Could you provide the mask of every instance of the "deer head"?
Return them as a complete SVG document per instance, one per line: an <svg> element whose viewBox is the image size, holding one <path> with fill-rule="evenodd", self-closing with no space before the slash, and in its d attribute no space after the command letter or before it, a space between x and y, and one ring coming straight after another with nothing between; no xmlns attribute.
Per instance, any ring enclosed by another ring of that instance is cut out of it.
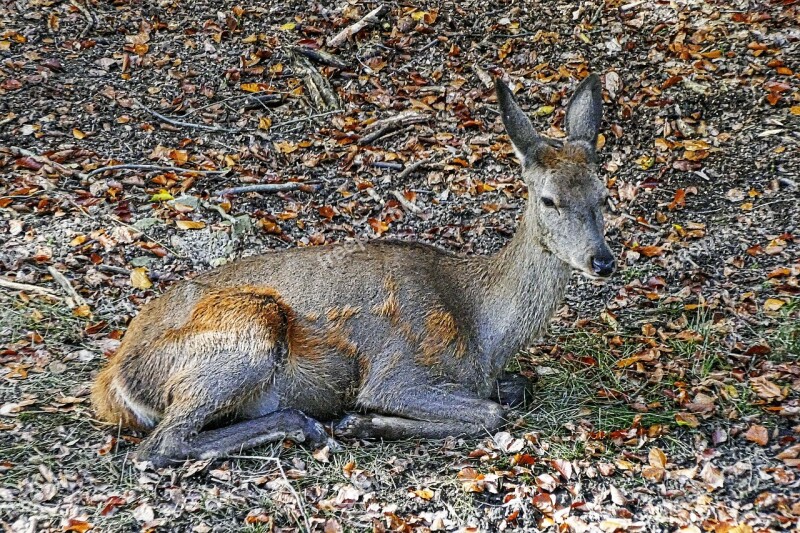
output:
<svg viewBox="0 0 800 533"><path fill-rule="evenodd" d="M588 276L594 278L611 276L615 268L615 261L605 240L602 208L607 196L606 188L597 175L595 149L602 112L600 79L593 73L580 83L567 108L565 119L567 137L564 142L539 136L528 118L518 105L510 89L501 80L496 80L496 88L502 119L522 168L522 175L528 187L529 198L526 216L532 232L542 246L563 261Z"/></svg>

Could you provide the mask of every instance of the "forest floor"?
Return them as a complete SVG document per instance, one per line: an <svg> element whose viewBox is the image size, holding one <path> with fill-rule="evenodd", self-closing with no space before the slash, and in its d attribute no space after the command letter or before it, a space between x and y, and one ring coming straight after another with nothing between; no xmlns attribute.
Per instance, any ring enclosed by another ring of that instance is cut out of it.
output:
<svg viewBox="0 0 800 533"><path fill-rule="evenodd" d="M789 530L800 526L800 156L800 2L719 1L388 2L376 22L334 47L329 40L380 4L307 2L29 0L0 4L0 523L7 531L83 531L498 530L739 532ZM117 346L132 315L172 283L241 256L296 246L389 237L427 242L464 254L491 254L512 236L526 191L499 119L489 75L505 75L542 133L562 137L563 106L579 80L591 71L602 75L605 103L600 152L601 174L609 186L608 235L621 269L604 285L576 276L547 336L517 356L511 366L540 380L534 399L505 431L479 439L452 439L442 442L345 442L343 452L328 453L286 443L252 450L245 456L154 471L133 463L131 453L142 436L97 422L87 397L92 377ZM221 189L240 185L297 182L292 191L219 195ZM161 167L99 170L119 163Z"/></svg>

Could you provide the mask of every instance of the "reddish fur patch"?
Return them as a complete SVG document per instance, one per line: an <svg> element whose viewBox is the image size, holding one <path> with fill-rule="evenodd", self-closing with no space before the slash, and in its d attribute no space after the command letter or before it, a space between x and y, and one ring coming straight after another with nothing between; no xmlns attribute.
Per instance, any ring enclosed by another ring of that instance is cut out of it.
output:
<svg viewBox="0 0 800 533"><path fill-rule="evenodd" d="M384 282L384 286L387 291L387 298L380 304L373 306L372 311L376 315L388 318L392 324L397 324L400 316L400 304L397 296L398 286L391 276L387 276Z"/></svg>
<svg viewBox="0 0 800 533"><path fill-rule="evenodd" d="M573 144L566 143L562 147L558 148L550 146L546 147L540 157L542 164L550 168L555 168L565 164L588 164L588 156L586 151L583 147Z"/></svg>
<svg viewBox="0 0 800 533"><path fill-rule="evenodd" d="M420 352L418 359L420 363L429 366L439 363L441 354L453 343L458 339L458 332L455 320L452 314L442 309L434 309L427 314L425 322L425 332L419 346ZM465 349L463 345L463 341L458 341L456 345L455 355L459 357L463 356Z"/></svg>
<svg viewBox="0 0 800 533"><path fill-rule="evenodd" d="M246 331L253 327L254 322L278 334L284 333L288 320L294 316L274 289L249 285L229 288L212 289L195 304L189 319L183 327L171 331L177 336L210 331Z"/></svg>

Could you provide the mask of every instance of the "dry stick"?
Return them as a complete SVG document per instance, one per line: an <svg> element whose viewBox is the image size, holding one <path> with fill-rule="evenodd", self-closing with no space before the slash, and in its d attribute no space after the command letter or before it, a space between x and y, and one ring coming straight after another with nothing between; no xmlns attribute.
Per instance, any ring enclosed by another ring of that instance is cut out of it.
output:
<svg viewBox="0 0 800 533"><path fill-rule="evenodd" d="M98 270L106 272L128 276L131 274L131 271L128 269L111 265L100 264L95 267Z"/></svg>
<svg viewBox="0 0 800 533"><path fill-rule="evenodd" d="M317 108L323 111L334 109L338 109L340 106L338 98L327 79L310 62L307 57L298 53L292 53L293 62L298 71L302 72L304 81L312 100Z"/></svg>
<svg viewBox="0 0 800 533"><path fill-rule="evenodd" d="M302 55L316 62L341 69L346 69L349 65L334 55L330 53L301 46L290 48L294 52Z"/></svg>
<svg viewBox="0 0 800 533"><path fill-rule="evenodd" d="M317 182L288 182L286 183L258 184L227 188L222 190L217 193L218 196L232 195L253 192L275 193L299 190L306 192L312 192L317 190L322 186Z"/></svg>
<svg viewBox="0 0 800 533"><path fill-rule="evenodd" d="M392 190L391 193L406 210L414 214L418 213L422 211L417 205L407 199L403 194L396 190Z"/></svg>
<svg viewBox="0 0 800 533"><path fill-rule="evenodd" d="M16 290L32 292L58 299L60 299L56 293L52 290L28 284L21 283L10 281L0 276L0 287Z"/></svg>
<svg viewBox="0 0 800 533"><path fill-rule="evenodd" d="M400 170L403 168L402 164L382 161L372 162L371 166L378 168L383 168L395 170Z"/></svg>
<svg viewBox="0 0 800 533"><path fill-rule="evenodd" d="M53 278L69 297L66 301L68 306L71 309L83 306L87 304L83 297L79 295L66 277L53 266L49 266L48 271Z"/></svg>
<svg viewBox="0 0 800 533"><path fill-rule="evenodd" d="M146 164L122 164L118 165L111 165L97 168L85 174L86 178L108 171L113 171L126 169L135 170L146 170L167 171L185 173L210 174L224 174L230 171L230 169L218 170L202 170L192 169L170 166L165 166Z"/></svg>
<svg viewBox="0 0 800 533"><path fill-rule="evenodd" d="M369 25L377 23L381 17L388 11L388 7L384 5L381 5L372 11L355 23L347 27L334 37L328 40L327 45L330 47L334 48L339 46L351 37Z"/></svg>
<svg viewBox="0 0 800 533"><path fill-rule="evenodd" d="M423 166L424 166L432 162L432 157L427 159L420 160L409 164L398 174L397 179L400 180L404 179L410 175Z"/></svg>
<svg viewBox="0 0 800 533"><path fill-rule="evenodd" d="M362 137L358 141L359 145L369 144L393 131L403 127L427 121L429 117L415 113L403 113L394 117L377 121L370 126L378 129Z"/></svg>
<svg viewBox="0 0 800 533"><path fill-rule="evenodd" d="M166 116L146 106L139 101L135 101L135 104L139 107L162 121L178 127L183 127L199 129L215 132L237 132L242 130L240 129L223 128L216 126L211 126L203 124L190 123L174 119Z"/></svg>

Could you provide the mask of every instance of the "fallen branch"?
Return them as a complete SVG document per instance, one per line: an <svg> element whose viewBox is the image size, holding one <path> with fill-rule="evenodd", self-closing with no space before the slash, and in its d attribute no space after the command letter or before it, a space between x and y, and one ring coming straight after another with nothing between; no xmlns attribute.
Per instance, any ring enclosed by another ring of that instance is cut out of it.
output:
<svg viewBox="0 0 800 533"><path fill-rule="evenodd" d="M86 301L77 292L66 277L53 266L49 266L48 271L53 278L62 289L67 293L68 297L66 301L69 308L72 309L86 305Z"/></svg>
<svg viewBox="0 0 800 533"><path fill-rule="evenodd" d="M412 202L407 199L402 193L396 190L392 190L391 193L406 210L410 212L415 214L420 212L423 210Z"/></svg>
<svg viewBox="0 0 800 533"><path fill-rule="evenodd" d="M230 169L216 170L202 170L185 168L170 166L165 166L146 164L121 164L117 165L111 165L97 168L85 174L85 178L91 177L98 174L108 171L127 170L151 170L169 172L191 173L202 174L224 174L230 171Z"/></svg>
<svg viewBox="0 0 800 533"><path fill-rule="evenodd" d="M219 196L242 194L252 192L275 193L282 192L286 192L298 190L305 192L313 192L319 189L322 185L317 182L289 182L285 183L259 184L227 188L220 191L216 194Z"/></svg>
<svg viewBox="0 0 800 533"><path fill-rule="evenodd" d="M316 108L322 111L337 109L340 107L338 98L328 81L311 63L304 55L296 52L292 53L294 65L301 74L309 94Z"/></svg>
<svg viewBox="0 0 800 533"><path fill-rule="evenodd" d="M140 108L162 121L177 127L182 127L198 129L215 132L235 132L242 131L239 129L233 129L186 122L174 119L166 116L146 106L139 101L135 101L135 104Z"/></svg>
<svg viewBox="0 0 800 533"><path fill-rule="evenodd" d="M426 116L413 112L406 112L390 118L379 120L368 127L376 130L360 138L358 142L359 145L369 144L395 130L418 123L425 122L430 118Z"/></svg>
<svg viewBox="0 0 800 533"><path fill-rule="evenodd" d="M361 19L343 30L331 39L328 40L327 44L329 47L336 48L366 27L372 24L376 24L383 15L388 11L388 7L384 5L380 5Z"/></svg>
<svg viewBox="0 0 800 533"><path fill-rule="evenodd" d="M349 65L337 57L330 53L324 51L311 49L306 47L299 46L291 48L293 52L300 54L316 62L330 66L342 69L348 68Z"/></svg>
<svg viewBox="0 0 800 533"><path fill-rule="evenodd" d="M51 297L56 299L60 299L54 291L33 285L15 282L6 279L0 276L0 287L15 290L31 292Z"/></svg>

